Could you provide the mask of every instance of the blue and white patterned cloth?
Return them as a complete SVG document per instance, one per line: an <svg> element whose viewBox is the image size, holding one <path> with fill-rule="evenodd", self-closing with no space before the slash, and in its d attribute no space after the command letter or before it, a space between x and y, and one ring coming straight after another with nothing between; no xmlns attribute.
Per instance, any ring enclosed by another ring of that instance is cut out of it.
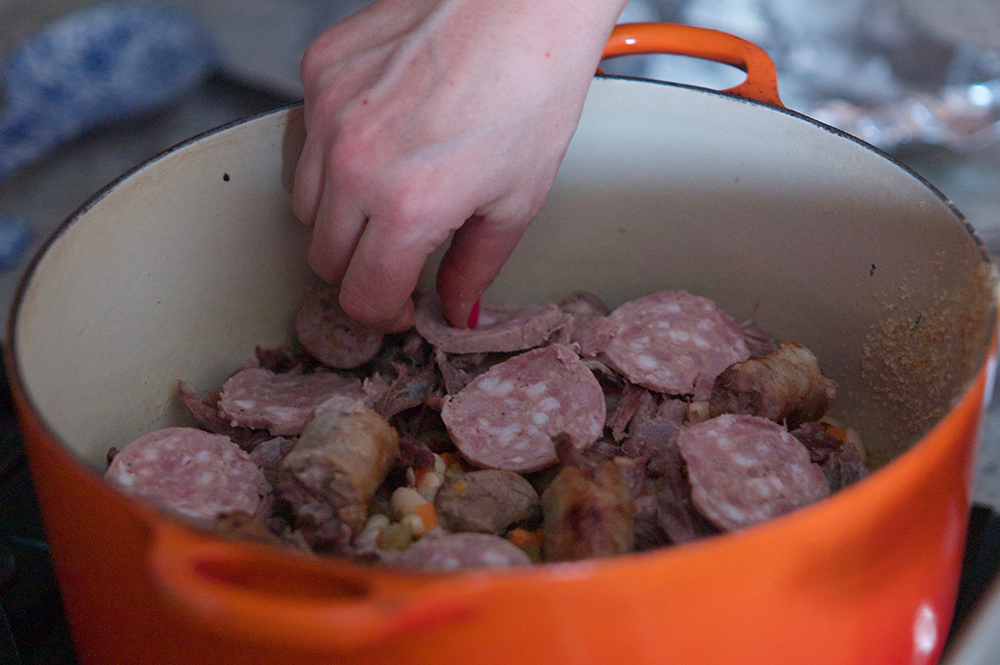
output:
<svg viewBox="0 0 1000 665"><path fill-rule="evenodd" d="M3 107L0 111L0 181L16 169L35 160L59 144L89 130L147 112L188 92L218 65L220 55L209 32L189 14L166 5L140 2L102 4L67 14L34 33L13 52L3 69Z"/></svg>
<svg viewBox="0 0 1000 665"><path fill-rule="evenodd" d="M90 130L141 115L188 92L217 67L220 54L210 33L189 14L166 5L142 2L104 4L69 13L33 34L14 51L3 68L3 107L0 111L0 180L51 151L55 147ZM20 218L0 214L0 271L15 269L32 242L31 228Z"/></svg>

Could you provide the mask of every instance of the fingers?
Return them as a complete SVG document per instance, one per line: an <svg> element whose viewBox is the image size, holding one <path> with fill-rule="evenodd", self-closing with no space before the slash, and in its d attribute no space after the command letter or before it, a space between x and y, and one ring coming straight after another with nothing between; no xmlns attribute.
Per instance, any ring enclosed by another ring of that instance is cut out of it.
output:
<svg viewBox="0 0 1000 665"><path fill-rule="evenodd" d="M309 253L309 264L319 277L330 283L338 283L344 278L367 224L366 215L349 197L339 194L332 185L327 185L317 211Z"/></svg>
<svg viewBox="0 0 1000 665"><path fill-rule="evenodd" d="M411 295L419 282L426 259L437 245L411 233L392 233L388 225L381 225L372 221L367 224L354 252L340 288L340 302L345 312L354 319L385 332L398 332L411 327L415 318Z"/></svg>
<svg viewBox="0 0 1000 665"><path fill-rule="evenodd" d="M325 176L323 153L323 148L320 142L307 140L297 163L292 194L292 205L293 211L300 221L311 226L315 220L323 190L323 183Z"/></svg>
<svg viewBox="0 0 1000 665"><path fill-rule="evenodd" d="M473 217L457 230L438 270L436 284L446 318L453 327L468 328L473 307L487 287L491 284L518 243L525 230L527 222L515 224L501 224L479 217Z"/></svg>

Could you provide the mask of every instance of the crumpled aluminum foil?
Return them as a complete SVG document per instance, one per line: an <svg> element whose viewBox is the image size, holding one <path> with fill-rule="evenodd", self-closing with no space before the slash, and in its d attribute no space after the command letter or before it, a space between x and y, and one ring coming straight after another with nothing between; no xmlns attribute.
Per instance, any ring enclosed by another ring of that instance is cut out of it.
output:
<svg viewBox="0 0 1000 665"><path fill-rule="evenodd" d="M1000 50L974 43L946 39L918 21L900 0L633 0L622 16L682 23L723 30L750 40L768 52L777 67L780 93L785 106L847 132L889 152L940 145L961 152L981 150L1000 142ZM622 66L623 71L605 66L606 71L722 89L739 83L744 76L726 66L663 56L649 56L638 73L635 62Z"/></svg>

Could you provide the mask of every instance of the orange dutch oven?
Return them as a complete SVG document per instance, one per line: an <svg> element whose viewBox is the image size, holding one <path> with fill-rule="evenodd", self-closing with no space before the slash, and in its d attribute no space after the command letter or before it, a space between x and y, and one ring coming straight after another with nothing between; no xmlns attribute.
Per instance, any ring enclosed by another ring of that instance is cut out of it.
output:
<svg viewBox="0 0 1000 665"><path fill-rule="evenodd" d="M53 235L26 273L13 308L4 349L68 619L82 663L434 663L811 663L922 664L938 660L956 600L980 421L995 365L996 275L985 249L953 205L923 179L869 145L780 106L773 66L763 51L733 36L687 27L645 24L617 28L606 53L676 52L732 64L748 72L746 83L726 91L598 75L551 195L487 298L526 303L560 298L571 290L589 289L612 305L658 290L683 289L712 298L733 315L812 348L839 387L836 415L864 441L872 475L822 502L751 529L684 545L614 558L510 570L435 575L364 566L229 540L196 530L112 489L102 481L106 451L157 427L189 423L173 393L179 378L201 391L216 388L261 345L287 342L290 316L314 281L305 260L309 231L295 220L290 207L289 183L304 134L299 106L208 132L140 166L97 194Z"/></svg>

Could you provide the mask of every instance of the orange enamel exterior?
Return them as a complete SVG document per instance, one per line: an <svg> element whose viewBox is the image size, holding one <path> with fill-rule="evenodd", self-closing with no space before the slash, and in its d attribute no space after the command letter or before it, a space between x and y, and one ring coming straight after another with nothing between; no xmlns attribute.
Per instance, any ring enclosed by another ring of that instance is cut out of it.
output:
<svg viewBox="0 0 1000 665"><path fill-rule="evenodd" d="M189 529L116 492L66 450L40 418L21 382L12 327L4 351L67 613L82 663L316 664L321 663L537 663L767 663L773 665L853 663L916 665L937 661L954 607L970 501L976 441L996 347L963 397L919 443L868 479L820 503L754 529L683 546L601 561L441 577L365 568L216 538ZM732 40L674 28L655 48L697 54L730 48ZM748 95L778 104L772 76L758 77L759 57L753 49L727 58L750 71L750 80L770 93ZM628 32L616 30L608 55L622 52L615 44ZM698 36L699 46L687 44L689 35Z"/></svg>
<svg viewBox="0 0 1000 665"><path fill-rule="evenodd" d="M685 25L654 23L633 23L616 26L604 51L604 58L626 55L651 54L657 53L690 56L735 66L747 73L747 79L742 83L725 91L726 93L759 101L779 107L783 106L778 95L777 74L770 57L759 47L748 41L725 32Z"/></svg>
<svg viewBox="0 0 1000 665"><path fill-rule="evenodd" d="M757 663L934 663L953 612L964 541L975 447L987 379L985 366L974 386L919 445L865 482L813 507L748 532L686 546L599 562L541 567L528 571L471 574L447 578L367 570L351 565L305 559L276 550L220 541L161 519L150 510L119 495L68 455L38 422L19 390L17 397L34 478L69 619L83 663L455 663ZM917 624L938 637L922 652L913 636Z"/></svg>

